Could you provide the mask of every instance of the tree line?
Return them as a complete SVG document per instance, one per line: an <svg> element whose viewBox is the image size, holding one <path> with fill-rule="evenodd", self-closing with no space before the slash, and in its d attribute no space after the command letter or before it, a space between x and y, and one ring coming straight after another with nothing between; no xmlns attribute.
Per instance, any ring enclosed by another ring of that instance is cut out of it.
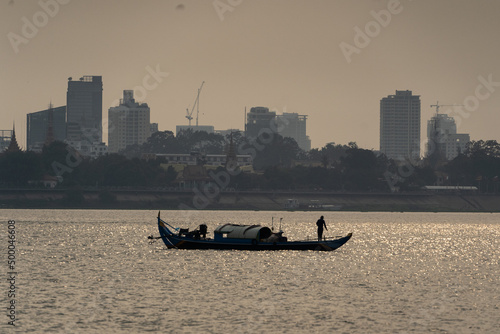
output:
<svg viewBox="0 0 500 334"><path fill-rule="evenodd" d="M284 138L276 133L265 139L247 139L240 133L232 133L232 139L221 135L187 130L175 136L170 130L154 133L144 144L131 146L117 154L109 154L93 159L83 158L62 142L56 141L44 147L42 152L6 152L0 155L0 186L5 187L30 187L47 175L59 178L59 187L121 187L170 188L176 186L177 172L171 167L163 168L168 161L140 159L144 153L181 153L202 152L208 154L226 154L230 139L237 154L250 154L253 158L254 173L242 172L234 173L229 182L228 188L243 190L342 191L387 192L391 190L386 177L388 172L396 175L401 164L378 152L359 148L354 141L345 145L330 143L321 148L303 152L292 138ZM451 161L436 163L435 159L426 158L412 163L412 172L397 180L396 186L403 191L420 190L423 185L434 185L440 176L444 185L475 185L483 192L498 192L500 168L500 144L493 140L469 142L466 150ZM73 155L70 165L67 155Z"/></svg>

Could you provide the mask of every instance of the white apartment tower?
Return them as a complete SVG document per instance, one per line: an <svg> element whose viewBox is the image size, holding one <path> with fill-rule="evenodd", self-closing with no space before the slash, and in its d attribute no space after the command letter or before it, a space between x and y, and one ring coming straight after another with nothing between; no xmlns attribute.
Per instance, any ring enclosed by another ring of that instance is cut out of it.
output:
<svg viewBox="0 0 500 334"><path fill-rule="evenodd" d="M433 153L439 153L440 157L446 160L452 160L459 154L464 152L467 144L470 140L469 134L457 134L457 127L454 119L446 114L437 114L429 120L427 126L427 135L428 139L427 152L427 156L429 156Z"/></svg>
<svg viewBox="0 0 500 334"><path fill-rule="evenodd" d="M140 145L147 141L151 134L150 115L150 109L146 103L137 103L133 97L133 90L123 90L123 98L118 106L109 108L108 115L108 153L116 153L124 149L130 145Z"/></svg>
<svg viewBox="0 0 500 334"><path fill-rule="evenodd" d="M396 94L385 97L380 100L380 151L388 157L396 160L413 159L418 159L420 156L420 119L421 109L420 96L416 95L412 95L412 91L407 90L405 91L396 91Z"/></svg>

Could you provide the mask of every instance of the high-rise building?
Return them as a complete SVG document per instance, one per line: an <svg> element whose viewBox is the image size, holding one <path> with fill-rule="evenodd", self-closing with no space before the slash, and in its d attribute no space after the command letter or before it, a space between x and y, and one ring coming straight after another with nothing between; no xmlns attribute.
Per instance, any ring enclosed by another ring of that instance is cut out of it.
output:
<svg viewBox="0 0 500 334"><path fill-rule="evenodd" d="M82 142L82 147L91 147L93 144L102 142L102 93L103 89L102 76L84 76L77 80L68 79L67 102L67 139L69 143L74 142ZM84 154L88 152L80 152Z"/></svg>
<svg viewBox="0 0 500 334"><path fill-rule="evenodd" d="M405 91L396 91L396 94L385 97L380 100L380 151L390 158L397 160L412 159L416 159L420 157L420 119L421 109L420 96L416 95L412 95L412 91L407 90Z"/></svg>
<svg viewBox="0 0 500 334"><path fill-rule="evenodd" d="M311 150L311 142L310 138L306 134L306 125L307 115L300 115L297 113L287 113L285 112L281 115L277 115L277 129L279 134L283 137L289 137L294 139L302 150L307 151Z"/></svg>
<svg viewBox="0 0 500 334"><path fill-rule="evenodd" d="M108 152L112 153L116 153L130 145L140 145L147 141L151 134L150 113L150 109L146 103L137 103L133 97L133 90L123 90L123 99L120 100L119 106L109 108L108 115Z"/></svg>
<svg viewBox="0 0 500 334"><path fill-rule="evenodd" d="M429 120L427 126L427 135L428 139L427 152L428 157L434 154L436 156L440 159L451 160L465 151L467 143L470 142L470 138L469 134L457 134L457 127L454 119L446 114L437 114Z"/></svg>
<svg viewBox="0 0 500 334"><path fill-rule="evenodd" d="M248 138L257 138L261 133L261 131L275 131L276 127L276 112L273 111L269 111L269 108L263 107L252 107L247 115L247 122L245 128L245 136Z"/></svg>
<svg viewBox="0 0 500 334"><path fill-rule="evenodd" d="M52 108L32 113L27 114L27 140L26 144L27 150L40 151L48 140L55 140L64 141L66 138L66 106L62 106L60 107Z"/></svg>

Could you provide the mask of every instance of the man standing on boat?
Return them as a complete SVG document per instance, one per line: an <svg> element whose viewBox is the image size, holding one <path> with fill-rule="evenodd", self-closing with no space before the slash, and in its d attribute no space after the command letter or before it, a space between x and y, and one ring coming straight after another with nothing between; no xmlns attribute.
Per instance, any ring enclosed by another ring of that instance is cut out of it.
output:
<svg viewBox="0 0 500 334"><path fill-rule="evenodd" d="M328 230L326 226L326 224L322 215L319 220L316 223L317 227L318 225L318 231L317 229L318 235L318 241L321 241L323 234L323 225L325 229Z"/></svg>

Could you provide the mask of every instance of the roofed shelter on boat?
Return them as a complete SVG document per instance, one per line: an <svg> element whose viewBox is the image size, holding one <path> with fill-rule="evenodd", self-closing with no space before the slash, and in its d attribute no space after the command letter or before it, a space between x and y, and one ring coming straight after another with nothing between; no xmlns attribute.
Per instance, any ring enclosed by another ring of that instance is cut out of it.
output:
<svg viewBox="0 0 500 334"><path fill-rule="evenodd" d="M220 226L215 229L214 234L214 241L222 240L223 238L244 239L254 239L258 241L262 239L265 239L271 236L272 232L268 227L264 227L259 225L244 225L230 224L226 224Z"/></svg>

